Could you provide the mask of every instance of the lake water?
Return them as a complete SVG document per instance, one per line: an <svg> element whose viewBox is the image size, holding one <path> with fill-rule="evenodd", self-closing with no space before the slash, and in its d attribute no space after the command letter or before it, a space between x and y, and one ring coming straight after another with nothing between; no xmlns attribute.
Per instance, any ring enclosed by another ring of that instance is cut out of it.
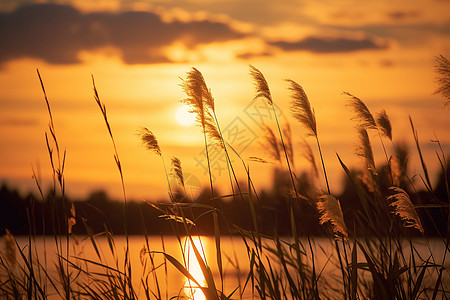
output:
<svg viewBox="0 0 450 300"><path fill-rule="evenodd" d="M142 280L147 283L152 291L157 291L157 285L164 300L176 296L187 296L196 300L200 300L205 298L200 290L169 262L164 266L165 257L161 252L167 253L183 264L201 285L206 285L201 269L196 259L191 245L185 238L179 241L173 237L152 237L147 240L141 236L129 236L129 248L133 285L139 298L145 298L145 291ZM194 243L211 269L215 280L216 288L224 291L225 296L236 290L232 299L252 299L252 287L251 280L243 291L242 289L248 276L250 264L246 246L241 237L221 237L221 250L223 269L223 289L218 268L215 241L213 237L193 237ZM69 243L69 259L74 265L82 267L93 277L78 273L75 268L71 268L72 280L77 275L76 282L87 285L91 288L95 287L95 278L106 279L102 274L106 273L105 268L82 259L106 265L123 271L124 255L126 247L125 237L117 235L114 239L115 249L113 255L106 237L96 237L97 253L90 239L78 237L78 243L71 239ZM313 242L314 259L317 271L322 271L319 285L324 285L324 296L328 295L333 292L330 284L339 289L341 274L337 264L335 253L334 243L327 238L315 238ZM48 286L50 292L55 299L60 298L56 291L45 277L43 270L47 272L50 278L58 279L60 275L56 271L56 249L54 237L38 237L31 245L34 261L38 258L41 266L35 267L36 277ZM421 257L427 259L432 252L435 263L443 263L445 246L441 240L433 240L428 243L424 240L415 240L414 245ZM27 254L30 248L27 237L17 237L16 239L23 252ZM446 268L443 273L442 280L444 287L450 287L448 258L444 263ZM425 279L432 283L435 279L437 272L433 270ZM67 248L63 237L62 257L67 257ZM6 281L4 269L0 267L0 273L1 283ZM276 257L272 257L266 252L272 264L276 269ZM23 265L23 261L16 250L16 258L19 265ZM365 261L363 254L359 252L357 261ZM150 258L150 252L153 260L153 266L158 267L154 272ZM310 251L306 249L308 260L312 257ZM369 272L361 272L361 276L370 276ZM2 258L5 258L5 248L2 246ZM77 284L73 284L74 289L80 289ZM346 253L350 256L351 251L349 247ZM409 248L406 242L404 248ZM185 254L183 259L183 250Z"/></svg>

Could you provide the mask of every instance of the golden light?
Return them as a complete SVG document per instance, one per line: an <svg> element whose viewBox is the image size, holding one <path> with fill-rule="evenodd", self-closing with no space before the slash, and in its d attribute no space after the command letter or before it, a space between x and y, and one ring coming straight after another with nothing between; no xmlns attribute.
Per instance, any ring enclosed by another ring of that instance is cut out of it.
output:
<svg viewBox="0 0 450 300"><path fill-rule="evenodd" d="M185 106L181 106L176 110L175 114L175 118L178 123L183 126L190 126L194 124L195 120L195 115L189 112L189 107Z"/></svg>
<svg viewBox="0 0 450 300"><path fill-rule="evenodd" d="M206 250L206 241L202 240L197 237L193 237L194 244L187 240L187 257L188 271L201 285L205 285L206 281L202 271L199 263L197 260L193 247L195 247L200 253L204 261L205 259L204 254ZM195 283L188 279L187 278L184 290L189 299L196 300L202 300L207 299L203 292Z"/></svg>

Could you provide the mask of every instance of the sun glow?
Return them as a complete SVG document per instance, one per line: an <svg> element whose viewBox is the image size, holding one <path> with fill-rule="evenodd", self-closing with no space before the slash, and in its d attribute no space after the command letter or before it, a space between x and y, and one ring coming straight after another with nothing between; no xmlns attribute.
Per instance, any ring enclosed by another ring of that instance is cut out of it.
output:
<svg viewBox="0 0 450 300"><path fill-rule="evenodd" d="M199 263L195 255L193 248L194 247L199 251L201 255L203 260L205 260L204 254L206 250L207 244L205 240L201 240L197 237L193 237L193 244L189 241L187 241L187 247L188 269L189 273L202 285L207 284L205 279ZM190 299L195 300L205 300L206 297L202 290L192 281L186 278L186 282L184 290Z"/></svg>
<svg viewBox="0 0 450 300"><path fill-rule="evenodd" d="M181 106L176 110L175 115L176 120L180 125L185 126L190 126L194 124L195 120L195 115L189 112L189 107L185 106Z"/></svg>

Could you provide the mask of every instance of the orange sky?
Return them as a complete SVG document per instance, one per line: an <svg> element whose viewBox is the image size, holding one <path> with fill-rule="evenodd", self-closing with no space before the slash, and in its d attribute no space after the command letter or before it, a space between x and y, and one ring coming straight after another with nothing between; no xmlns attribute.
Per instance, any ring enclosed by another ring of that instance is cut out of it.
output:
<svg viewBox="0 0 450 300"><path fill-rule="evenodd" d="M409 143L412 163L418 162L407 115L415 122L427 162L433 175L437 174L436 144L430 141L438 137L446 153L450 152L449 111L442 109L443 99L433 93L435 89L434 56L441 54L450 58L450 1L368 1L363 4L355 1L245 1L60 1L31 5L34 1L2 1L0 7L0 179L25 190L36 191L32 177L32 168L39 171L44 182L51 176L44 134L48 124L48 116L35 68L39 68L50 100L58 139L61 147L67 150L65 174L68 194L82 197L94 189L103 188L115 197L120 198L119 176L114 164L113 149L100 112L94 101L90 75L94 75L101 99L105 103L122 164L128 196L135 199L150 199L167 196L167 185L161 160L142 146L137 134L140 127L147 127L156 135L168 166L171 155L180 157L185 174L191 174L206 186L208 178L200 164L204 162L201 129L195 126L181 126L174 116L184 96L179 83L192 66L202 71L215 99L219 122L230 136L233 129L246 127L251 137L248 147L237 145L244 159L255 156L271 160L260 144L264 134L253 114L255 92L248 65L252 64L263 72L269 84L275 103L290 122L293 131L297 173L309 168L301 157L301 140L306 132L290 115L287 79L294 80L303 86L314 108L332 190L340 191L342 173L335 155L336 151L349 166L358 166L359 159L353 154L357 138L344 90L361 98L374 114L384 108L392 121L394 141ZM270 188L271 166L249 162L258 188ZM214 171L217 186L225 193L226 172ZM383 161L378 138L374 134L372 141L380 165ZM421 173L419 165L411 164L410 175ZM264 122L273 127L273 121L266 118Z"/></svg>

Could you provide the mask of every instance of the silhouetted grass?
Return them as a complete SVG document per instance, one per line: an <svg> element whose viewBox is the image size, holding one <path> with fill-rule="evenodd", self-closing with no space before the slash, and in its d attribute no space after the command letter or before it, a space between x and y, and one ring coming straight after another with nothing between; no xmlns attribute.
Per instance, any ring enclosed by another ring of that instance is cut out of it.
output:
<svg viewBox="0 0 450 300"><path fill-rule="evenodd" d="M250 294L253 299L446 299L449 293L447 261L450 239L449 187L446 158L438 140L437 158L443 171L448 202L438 198L434 193L419 143L417 131L410 118L411 126L424 176L420 175L427 191L418 193L413 181L406 172L407 164L401 150L397 148L394 153L387 153L382 137L392 140L392 127L387 113L383 109L375 119L361 99L347 93L357 126L359 142L355 155L364 157L365 163L358 172L351 170L337 153L337 157L353 190L355 207L345 212L337 195L332 195L318 136L316 115L303 88L293 80L287 80L292 94L291 110L293 117L306 128L306 135L315 138L327 188L325 192L318 188L314 152L305 140L304 152L314 171L307 174L308 181L303 181L293 168L295 150L292 143L292 134L287 124L282 131L278 121L268 83L260 71L251 65L250 72L256 87L256 98L263 98L272 106L280 139L267 127L267 140L270 146L269 154L279 163L277 174L286 178L286 189L277 196L287 200L283 215L289 225L289 235L280 235L277 226L269 226L270 230L262 230L271 221L263 217L269 203L263 203L259 194L253 185L252 176L247 163L222 135L214 106L214 99L200 71L192 68L180 85L188 97L182 101L190 106L202 130L210 180L210 196L208 202L197 202L189 197L185 189L182 162L176 157L171 158L171 172L167 171L162 151L155 135L145 127L141 132L141 140L149 150L162 157L170 200L163 203L149 203L171 227L181 252L181 258L177 259L161 237L162 251L153 249L145 225L144 230L145 243L139 254L142 273L132 272L131 253L127 226L128 206L121 164L104 105L93 82L94 98L100 109L113 145L114 158L121 180L124 202L124 228L126 245L124 257L119 254L117 240L106 224L102 232L95 232L85 219L77 217L76 207L65 198L64 166L66 152L60 150L50 107L41 77L38 73L49 115L49 131L45 135L53 176L53 186L51 190L51 220L45 224L44 231L53 234L56 253L55 259L51 261L37 254L33 203L28 207L29 229L28 243L24 249L20 247L10 232L4 237L5 245L0 257L0 296L13 299L54 297L68 299L168 299L189 297L189 292L172 293L169 289L168 269L173 268L186 278L187 290L203 293L206 299L241 299ZM226 156L232 194L216 195L210 166L208 147L212 142L218 144ZM427 231L420 216L428 215L433 223L432 212L437 210L448 218L447 232L439 236L442 244L442 260L438 261L431 249ZM245 229L230 221L217 206L217 199L240 198L252 226ZM223 252L223 241L231 233L241 238L247 254L246 265L243 269L236 260ZM322 244L316 242L301 214L307 208L315 210L327 236ZM85 229L85 236L94 250L95 257L84 258L77 247L78 241L71 228L81 221ZM199 222L208 223L214 235L215 261L206 256L198 227ZM387 171L376 167L369 130L377 130L387 163ZM437 61L440 87L438 93L446 97L447 60L441 56ZM228 279L224 267L225 261L232 265L238 281L235 287L227 291L224 284ZM184 190L184 196L179 202L168 179L170 175L175 176ZM188 264L191 259L199 265L205 284L192 274ZM243 184L239 185L234 171L242 167L246 175L245 190ZM416 244L416 240L425 241L428 251L423 257ZM34 175L41 198L46 201L38 177ZM233 164L229 154L234 154L242 164ZM102 248L98 242L100 237L106 239L108 246ZM326 262L319 264L318 255L327 256ZM330 264L338 273L326 274ZM253 161L265 163L263 159L252 157ZM49 271L54 263L56 274ZM242 269L249 271L242 275Z"/></svg>

